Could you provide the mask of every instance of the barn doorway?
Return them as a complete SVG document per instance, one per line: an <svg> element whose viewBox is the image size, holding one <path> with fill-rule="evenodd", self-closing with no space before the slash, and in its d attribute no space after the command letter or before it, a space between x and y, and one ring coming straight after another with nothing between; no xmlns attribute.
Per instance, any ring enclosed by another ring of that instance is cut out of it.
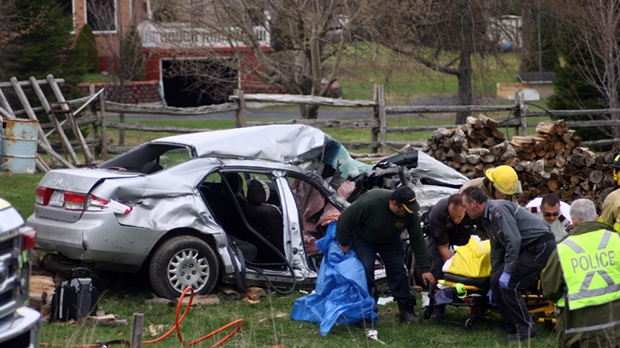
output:
<svg viewBox="0 0 620 348"><path fill-rule="evenodd" d="M225 103L229 101L228 97L239 87L237 68L236 70L231 59L221 58L223 59L185 59L161 60L162 81L166 105L177 107L192 107Z"/></svg>

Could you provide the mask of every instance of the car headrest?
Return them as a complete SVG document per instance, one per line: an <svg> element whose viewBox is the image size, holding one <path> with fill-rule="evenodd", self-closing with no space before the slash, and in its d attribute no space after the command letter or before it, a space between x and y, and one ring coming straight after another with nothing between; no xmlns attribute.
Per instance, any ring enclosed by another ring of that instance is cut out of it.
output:
<svg viewBox="0 0 620 348"><path fill-rule="evenodd" d="M258 205L264 203L268 201L270 195L270 191L268 186L265 182L258 180L251 180L248 186L247 195L247 199L250 204Z"/></svg>
<svg viewBox="0 0 620 348"><path fill-rule="evenodd" d="M243 180L240 174L238 173L224 173L222 174L227 182L230 186L231 190L236 194L242 194L243 196Z"/></svg>
<svg viewBox="0 0 620 348"><path fill-rule="evenodd" d="M140 172L145 174L149 174L154 173L163 169L163 167L159 164L155 162L148 162L144 164Z"/></svg>

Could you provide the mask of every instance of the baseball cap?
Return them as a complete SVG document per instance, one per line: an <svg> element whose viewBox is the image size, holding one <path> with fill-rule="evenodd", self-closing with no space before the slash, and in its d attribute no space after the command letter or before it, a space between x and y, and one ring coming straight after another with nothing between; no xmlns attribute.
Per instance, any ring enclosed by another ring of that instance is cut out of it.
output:
<svg viewBox="0 0 620 348"><path fill-rule="evenodd" d="M411 187L405 186L401 186L394 191L391 196L391 200L395 201L403 207L409 213L416 213L420 210L420 206L418 202L414 191Z"/></svg>

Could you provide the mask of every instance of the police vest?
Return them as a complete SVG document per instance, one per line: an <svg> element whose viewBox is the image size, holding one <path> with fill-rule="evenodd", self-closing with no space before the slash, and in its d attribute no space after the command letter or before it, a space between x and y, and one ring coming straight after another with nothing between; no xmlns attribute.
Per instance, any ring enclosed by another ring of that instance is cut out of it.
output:
<svg viewBox="0 0 620 348"><path fill-rule="evenodd" d="M615 300L620 299L620 236L616 233L602 229L597 231L589 232L584 234L568 237L557 246L561 266L567 286L566 299L570 310L607 303ZM563 298L558 301L558 306L564 306L565 299Z"/></svg>

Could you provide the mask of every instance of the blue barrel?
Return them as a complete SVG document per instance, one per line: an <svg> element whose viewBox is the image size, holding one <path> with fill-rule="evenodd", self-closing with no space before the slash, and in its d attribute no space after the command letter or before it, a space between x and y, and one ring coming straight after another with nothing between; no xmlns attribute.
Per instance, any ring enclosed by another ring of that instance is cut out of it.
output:
<svg viewBox="0 0 620 348"><path fill-rule="evenodd" d="M37 149L38 132L39 122L26 119L5 119L0 134L0 170L16 173L34 173L36 168L35 157Z"/></svg>

